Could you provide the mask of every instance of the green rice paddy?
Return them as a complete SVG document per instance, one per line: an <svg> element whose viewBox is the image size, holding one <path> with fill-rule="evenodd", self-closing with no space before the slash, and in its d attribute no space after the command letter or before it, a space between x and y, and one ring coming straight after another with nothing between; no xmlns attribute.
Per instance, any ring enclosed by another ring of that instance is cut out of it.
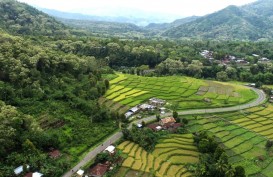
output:
<svg viewBox="0 0 273 177"><path fill-rule="evenodd" d="M192 176L192 174L185 168L185 164L190 163L196 163L200 160L198 158L199 154L196 147L193 144L193 136L190 134L180 135L176 135L172 134L165 137L162 137L152 153L147 152L137 144L127 141L122 143L117 147L125 154L127 154L127 157L124 161L121 168L116 176L122 177L130 175L131 176L151 176L162 177L166 176L171 177Z"/></svg>
<svg viewBox="0 0 273 177"><path fill-rule="evenodd" d="M273 169L273 157L272 151L267 151L265 147L266 141L273 138L273 105L269 105L266 107L262 107L262 106L236 112L211 115L193 116L186 116L190 120L189 122L188 129L192 132L203 130L207 130L218 139L220 143L222 143L229 157L229 161L231 162L234 167L239 165L244 167L246 171L247 176L266 176L270 177L273 176L273 172L269 169ZM258 160L262 158L264 160Z"/></svg>
<svg viewBox="0 0 273 177"><path fill-rule="evenodd" d="M246 103L256 98L256 94L251 90L239 85L202 80L188 77L179 76L157 77L145 77L133 75L122 74L118 74L118 77L110 81L110 88L99 102L106 103L111 107L115 107L115 104L120 104L117 110L120 112L125 111L132 107L144 102L153 97L161 98L171 104L175 102L179 104L178 110L193 109L205 108L222 107L237 105ZM205 101L206 97L209 101Z"/></svg>

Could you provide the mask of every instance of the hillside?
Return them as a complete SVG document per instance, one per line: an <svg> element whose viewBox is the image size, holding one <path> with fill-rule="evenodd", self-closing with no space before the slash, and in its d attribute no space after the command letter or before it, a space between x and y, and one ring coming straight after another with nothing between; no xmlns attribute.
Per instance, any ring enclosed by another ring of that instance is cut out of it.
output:
<svg viewBox="0 0 273 177"><path fill-rule="evenodd" d="M95 57L81 56L73 55L70 51L64 52L57 50L53 41L43 41L39 45L39 38L34 36L28 39L21 36L15 36L5 33L0 29L0 125L1 140L0 155L0 176L14 176L13 169L25 163L29 164L32 170L38 171L42 173L46 176L61 176L77 159L74 157L78 157L88 149L90 144L95 144L103 138L114 131L116 127L112 124L105 109L103 119L99 112L103 110L97 106L97 98L104 94L106 88L104 82L99 73ZM62 158L53 160L47 156L51 148L58 148L63 154ZM94 115L92 123L90 120L90 115ZM71 140L80 138L81 142ZM93 129L88 131L89 127L93 127Z"/></svg>
<svg viewBox="0 0 273 177"><path fill-rule="evenodd" d="M145 102L151 98L156 97L165 100L171 104L176 103L177 105L177 110L183 110L190 109L222 107L232 106L246 103L256 98L256 95L250 90L238 85L207 81L186 77L174 76L154 78L147 78L138 76L118 74L118 77L110 81L111 85L110 89L106 93L100 100L100 103L104 103L109 108L123 113L132 107Z"/></svg>
<svg viewBox="0 0 273 177"><path fill-rule="evenodd" d="M130 23L107 22L103 21L80 20L72 19L71 19L58 18L56 19L68 26L78 29L80 29L88 31L94 34L109 35L113 36L117 36L122 37L122 36L131 37L132 33L133 34L141 33L142 34L146 32L145 30L138 26Z"/></svg>
<svg viewBox="0 0 273 177"><path fill-rule="evenodd" d="M216 39L233 40L231 39L248 40L253 40L272 39L273 29L272 13L273 5L270 1L266 0L261 0L251 4L240 7L234 6L230 6L226 8L215 13L210 14L191 22L169 29L162 35L174 38L195 38Z"/></svg>
<svg viewBox="0 0 273 177"><path fill-rule="evenodd" d="M175 27L194 21L200 17L197 16L189 16L191 17L181 18L183 19L178 19L174 21L171 23L150 23L147 27L146 25L145 29L152 30L165 30Z"/></svg>
<svg viewBox="0 0 273 177"><path fill-rule="evenodd" d="M144 11L134 9L126 8L127 9L117 8L113 7L113 10L111 14L107 13L99 16L93 14L92 16L92 11L87 9L82 8L80 12L82 13L65 12L51 9L41 8L38 7L38 9L52 16L60 18L69 19L80 20L101 21L108 22L125 23L129 23L134 24L140 26L146 26L151 23L154 22L162 23L168 21L170 21L169 17L165 17L163 14L159 13L151 13Z"/></svg>
<svg viewBox="0 0 273 177"><path fill-rule="evenodd" d="M66 27L61 23L57 21L53 18L42 12L26 4L18 2L14 0L0 0L0 28L4 29L4 30L14 34L31 35L56 35L61 36L65 35L69 33Z"/></svg>

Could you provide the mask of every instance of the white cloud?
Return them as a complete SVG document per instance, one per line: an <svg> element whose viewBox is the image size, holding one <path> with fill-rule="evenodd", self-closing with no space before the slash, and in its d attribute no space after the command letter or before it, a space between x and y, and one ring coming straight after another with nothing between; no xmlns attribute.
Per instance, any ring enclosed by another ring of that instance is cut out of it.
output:
<svg viewBox="0 0 273 177"><path fill-rule="evenodd" d="M203 15L214 12L223 8L229 5L241 5L256 1L257 0L193 0L19 0L19 1L28 3L32 5L41 7L46 8L59 10L64 11L86 13L94 15L111 15L113 16L126 10L130 12L130 11L134 10L143 11L153 14L153 13L170 14L182 17L194 15Z"/></svg>

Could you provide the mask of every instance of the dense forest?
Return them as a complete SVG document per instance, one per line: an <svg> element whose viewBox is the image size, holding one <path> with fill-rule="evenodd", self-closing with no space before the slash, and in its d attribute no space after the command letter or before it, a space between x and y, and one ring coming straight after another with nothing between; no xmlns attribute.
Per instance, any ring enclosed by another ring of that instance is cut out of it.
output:
<svg viewBox="0 0 273 177"><path fill-rule="evenodd" d="M101 38L89 36L89 32L72 29L67 27L53 18L27 5L11 0L0 0L0 7L0 131L1 135L0 140L1 144L0 151L0 176L12 176L14 168L28 164L32 170L40 171L46 176L60 176L90 148L118 129L119 114L109 112L106 108L99 104L97 99L105 93L109 85L107 74L113 74L114 70L135 74L151 76L174 75L185 75L208 79L216 79L224 81L233 80L252 82L260 82L264 84L273 84L273 63L258 63L258 58L252 54L273 59L272 42L200 41L183 41L148 39L135 39ZM239 58L243 58L250 63L251 67L243 67L234 63L227 66L219 64L227 55L233 55ZM60 149L62 156L59 160L49 158L48 154L52 149ZM213 51L214 61L204 58L199 54L204 50Z"/></svg>
<svg viewBox="0 0 273 177"><path fill-rule="evenodd" d="M273 47L273 43L269 42L225 42L225 43L217 41L173 41L143 40L132 40L104 39L106 40L98 39L96 40L92 39L86 38L82 40L74 39L69 41L59 40L55 42L59 50L66 52L71 52L76 55L80 56L87 55L91 55L100 58L100 63L106 64L115 69L131 73L136 73L137 70L141 70L154 69L154 73L149 75L169 75L178 74L207 79L217 79L223 81L234 80L238 80L246 82L261 82L265 84L272 84L273 72L273 68L272 63L259 63L258 60L262 57L273 58L273 53L269 49ZM248 67L232 62L228 65L224 65L220 63L228 56L235 56L249 62L249 67ZM200 53L203 50L208 50L213 51L213 56L214 60L210 60L201 56ZM254 55L252 54L259 55L259 57L252 56Z"/></svg>
<svg viewBox="0 0 273 177"><path fill-rule="evenodd" d="M115 127L106 125L111 123L109 113L98 105L96 99L105 93L108 81L101 78L101 72L94 57L86 56L79 57L73 54L55 50L51 47L39 45L31 40L24 38L11 36L1 31L0 62L0 85L1 113L1 130L4 136L0 138L2 143L0 154L1 161L0 168L4 169L2 176L10 176L13 172L13 168L22 164L28 164L35 169L41 169L44 174L51 176L58 176L64 172L70 162L64 159L59 161L57 166L48 161L46 153L52 148L59 148L69 155L74 155L72 152L73 148L78 147L79 154L105 136L115 130ZM99 131L103 126L105 130L95 137L89 136ZM91 126L96 126L90 131L85 131ZM59 167L59 170L54 170L53 166ZM76 159L75 157L69 160L72 161Z"/></svg>

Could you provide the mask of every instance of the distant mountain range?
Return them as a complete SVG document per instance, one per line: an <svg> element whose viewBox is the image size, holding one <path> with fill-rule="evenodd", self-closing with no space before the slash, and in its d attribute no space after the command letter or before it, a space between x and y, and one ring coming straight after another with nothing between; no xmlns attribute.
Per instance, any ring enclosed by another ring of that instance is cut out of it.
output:
<svg viewBox="0 0 273 177"><path fill-rule="evenodd" d="M94 34L104 34L104 36L123 37L130 38L135 36L138 34L146 34L148 31L143 28L131 23L108 22L103 21L85 20L67 19L61 18L57 18L57 20L71 27L72 27L90 32Z"/></svg>
<svg viewBox="0 0 273 177"><path fill-rule="evenodd" d="M199 18L191 22L174 27L167 30L163 33L163 36L174 38L188 38L215 39L232 40L236 39L243 40L267 40L273 38L273 0L258 0L257 2L247 5L239 7L235 6L230 6L226 8L215 13L210 14Z"/></svg>
<svg viewBox="0 0 273 177"><path fill-rule="evenodd" d="M165 17L164 14L152 14L145 12L138 11L133 9L130 12L130 9L126 9L123 13L128 15L118 16L120 15L114 16L105 16L87 15L79 13L64 12L50 9L40 8L38 6L38 9L52 16L65 19L82 20L98 21L103 22L108 22L127 23L131 23L142 27L154 22L162 23L163 22L170 21L170 18L173 19L173 17Z"/></svg>
<svg viewBox="0 0 273 177"><path fill-rule="evenodd" d="M194 21L200 17L196 16L190 16L192 17L181 18L183 19L178 19L170 23L151 23L145 27L145 29L154 30L166 30L172 28L177 27L184 24L189 22Z"/></svg>
<svg viewBox="0 0 273 177"><path fill-rule="evenodd" d="M259 0L253 3L243 6L230 6L217 12L201 17L194 16L176 20L171 23L151 23L144 27L136 25L132 23L127 23L128 18L120 17L108 17L100 17L62 12L45 9L42 12L26 4L11 0L0 0L0 28L13 33L28 35L66 35L74 31L78 32L77 29L88 31L95 34L105 35L117 37L129 37L134 38L135 36L152 37L160 37L178 39L206 39L229 40L250 40L254 41L273 40L273 0ZM74 27L73 31L72 29L66 26ZM129 22L133 22L131 18ZM48 15L54 16L54 18Z"/></svg>

